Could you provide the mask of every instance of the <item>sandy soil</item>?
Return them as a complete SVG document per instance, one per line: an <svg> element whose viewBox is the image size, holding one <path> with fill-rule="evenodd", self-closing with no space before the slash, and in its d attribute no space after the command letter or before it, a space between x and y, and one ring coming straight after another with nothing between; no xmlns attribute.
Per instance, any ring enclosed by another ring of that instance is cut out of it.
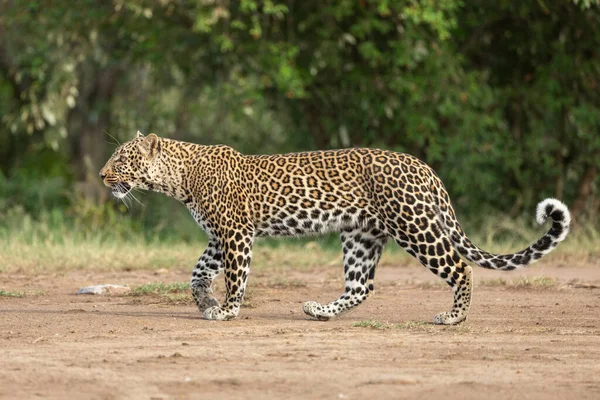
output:
<svg viewBox="0 0 600 400"><path fill-rule="evenodd" d="M74 296L78 287L103 283L138 285L142 283L188 281L188 272L180 269L159 274L151 271L108 273L78 272L55 276L0 275L0 290L24 290L29 294L22 298L0 297L0 398L189 399L193 398L328 399L388 398L501 399L599 399L600 395L600 277L597 264L572 268L540 263L523 272L505 273L475 269L476 289L468 323L455 327L441 327L423 323L451 305L451 291L421 267L381 266L378 270L375 296L354 311L330 322L310 321L301 311L302 302L308 300L327 301L336 298L342 286L341 267L329 266L320 271L254 272L249 287L250 299L237 320L226 322L203 321L191 303L175 304L153 297ZM558 278L558 286L530 288L501 284L491 279L513 280L526 275ZM356 322L373 320L378 327L358 327Z"/></svg>

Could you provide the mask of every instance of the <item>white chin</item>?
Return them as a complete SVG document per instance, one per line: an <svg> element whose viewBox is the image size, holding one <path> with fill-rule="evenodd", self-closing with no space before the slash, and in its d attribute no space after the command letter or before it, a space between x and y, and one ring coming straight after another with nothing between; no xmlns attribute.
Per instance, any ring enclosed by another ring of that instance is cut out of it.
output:
<svg viewBox="0 0 600 400"><path fill-rule="evenodd" d="M114 185L112 189L112 193L117 199L121 199L125 198L131 189L130 185L126 183L119 183L121 184Z"/></svg>
<svg viewBox="0 0 600 400"><path fill-rule="evenodd" d="M121 199L125 197L127 193L120 192L114 191L113 194L117 199Z"/></svg>

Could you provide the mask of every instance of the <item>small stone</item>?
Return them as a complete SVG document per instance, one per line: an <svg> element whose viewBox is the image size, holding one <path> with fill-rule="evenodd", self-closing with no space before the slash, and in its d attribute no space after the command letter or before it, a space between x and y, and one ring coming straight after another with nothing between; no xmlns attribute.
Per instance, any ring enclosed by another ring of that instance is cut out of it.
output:
<svg viewBox="0 0 600 400"><path fill-rule="evenodd" d="M118 285L110 284L102 284L100 285L96 285L80 288L77 293L78 295L82 294L101 295L122 295L130 292L131 288L127 286Z"/></svg>

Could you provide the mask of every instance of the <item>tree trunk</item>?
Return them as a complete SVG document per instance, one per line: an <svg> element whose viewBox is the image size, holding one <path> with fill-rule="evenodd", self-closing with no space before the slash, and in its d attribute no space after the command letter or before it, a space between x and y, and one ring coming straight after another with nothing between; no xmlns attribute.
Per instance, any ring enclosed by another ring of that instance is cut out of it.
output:
<svg viewBox="0 0 600 400"><path fill-rule="evenodd" d="M597 169L596 165L592 165L588 164L584 175L579 185L578 194L576 199L571 209L571 213L574 221L578 222L582 214L585 210L587 206L592 195L592 188L597 176Z"/></svg>
<svg viewBox="0 0 600 400"><path fill-rule="evenodd" d="M72 146L72 162L77 191L90 201L103 202L107 200L107 193L97 174L106 161L107 142L110 138L107 134L111 120L111 113L110 106L118 80L120 71L120 66L100 66L92 62L82 64L78 72L80 84L79 89L80 93L75 107L69 112L67 124Z"/></svg>

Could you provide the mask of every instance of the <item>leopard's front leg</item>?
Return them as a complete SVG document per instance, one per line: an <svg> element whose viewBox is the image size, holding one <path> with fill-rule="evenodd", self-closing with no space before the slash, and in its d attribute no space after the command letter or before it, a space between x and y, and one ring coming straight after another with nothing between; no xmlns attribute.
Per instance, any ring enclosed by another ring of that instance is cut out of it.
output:
<svg viewBox="0 0 600 400"><path fill-rule="evenodd" d="M211 320L228 320L237 317L243 300L248 276L252 253L253 235L252 230L244 227L239 227L236 229L229 229L226 237L220 240L220 245L223 252L223 259L226 290L226 297L222 306L215 305L206 309L203 313L203 318Z"/></svg>
<svg viewBox="0 0 600 400"><path fill-rule="evenodd" d="M210 238L207 248L199 259L193 271L190 284L192 295L197 305L200 312L204 312L208 308L214 306L219 306L219 303L213 294L212 283L222 268L222 253L219 242L216 238Z"/></svg>

